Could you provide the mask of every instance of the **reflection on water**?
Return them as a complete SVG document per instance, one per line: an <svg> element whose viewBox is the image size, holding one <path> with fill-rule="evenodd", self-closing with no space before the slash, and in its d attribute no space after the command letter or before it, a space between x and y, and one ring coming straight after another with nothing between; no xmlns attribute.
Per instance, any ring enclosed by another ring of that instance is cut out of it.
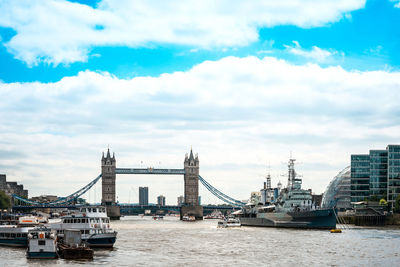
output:
<svg viewBox="0 0 400 267"><path fill-rule="evenodd" d="M118 231L118 237L114 249L95 249L94 261L38 260L26 260L25 255L25 249L4 247L0 248L1 265L16 266L24 266L28 264L33 266L72 265L104 265L123 266L142 265L151 266L206 265L241 266L248 265L299 266L306 265L319 266L323 265L340 266L400 266L400 230L381 228L376 229L362 228L344 230L342 234L332 234L328 231L245 227L226 229L216 227L218 221L208 220L193 222L181 222L178 218L165 216L163 220L153 220L149 217L128 216L112 223L112 227Z"/></svg>

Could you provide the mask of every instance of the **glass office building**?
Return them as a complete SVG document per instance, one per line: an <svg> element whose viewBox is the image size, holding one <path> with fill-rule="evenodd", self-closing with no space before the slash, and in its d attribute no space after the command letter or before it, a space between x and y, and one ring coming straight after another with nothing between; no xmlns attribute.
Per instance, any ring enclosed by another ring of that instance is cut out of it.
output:
<svg viewBox="0 0 400 267"><path fill-rule="evenodd" d="M148 201L148 187L139 187L139 205L143 205L147 206L149 202Z"/></svg>
<svg viewBox="0 0 400 267"><path fill-rule="evenodd" d="M378 200L382 198L386 198L391 208L394 207L396 199L400 193L400 145L388 145L385 150L370 150L368 154L363 154L351 155L351 202L355 202L362 201L366 199L376 198Z"/></svg>
<svg viewBox="0 0 400 267"><path fill-rule="evenodd" d="M383 198L387 193L387 172L388 152L385 150L370 150L369 159L370 157L370 171L369 182L370 194L369 192L370 197L374 196L378 199Z"/></svg>
<svg viewBox="0 0 400 267"><path fill-rule="evenodd" d="M370 182L370 159L369 155L356 154L358 155L351 155L351 202L357 202L362 201L369 198Z"/></svg>
<svg viewBox="0 0 400 267"><path fill-rule="evenodd" d="M394 204L397 197L400 193L400 145L388 145L387 149L388 155L387 181L388 185L387 190L388 201L392 208L394 207Z"/></svg>

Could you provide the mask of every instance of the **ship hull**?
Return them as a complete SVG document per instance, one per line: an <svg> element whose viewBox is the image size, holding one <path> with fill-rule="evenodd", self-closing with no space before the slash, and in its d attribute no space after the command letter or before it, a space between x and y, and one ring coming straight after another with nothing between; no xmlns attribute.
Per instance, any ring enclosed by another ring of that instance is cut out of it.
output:
<svg viewBox="0 0 400 267"><path fill-rule="evenodd" d="M255 217L242 216L240 217L241 225L244 226L272 227L289 228L316 229L336 229L336 219L335 215L334 210L330 209L325 209L323 210L318 210L299 212L288 212L286 213L282 212L258 213Z"/></svg>

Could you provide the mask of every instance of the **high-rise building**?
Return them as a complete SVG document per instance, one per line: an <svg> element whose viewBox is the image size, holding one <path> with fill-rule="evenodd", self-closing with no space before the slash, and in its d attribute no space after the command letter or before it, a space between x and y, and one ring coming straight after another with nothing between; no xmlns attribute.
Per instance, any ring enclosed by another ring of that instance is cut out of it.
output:
<svg viewBox="0 0 400 267"><path fill-rule="evenodd" d="M165 196L161 195L157 197L157 205L161 206L165 206Z"/></svg>
<svg viewBox="0 0 400 267"><path fill-rule="evenodd" d="M370 164L370 160L369 155L355 154L357 155L351 155L351 201L354 202L363 201L369 197L369 188Z"/></svg>
<svg viewBox="0 0 400 267"><path fill-rule="evenodd" d="M177 199L177 204L178 206L182 206L182 205L184 202L184 197L183 196L179 196Z"/></svg>
<svg viewBox="0 0 400 267"><path fill-rule="evenodd" d="M400 193L400 145L388 145L385 150L370 150L368 154L363 154L351 155L351 201L354 202L362 201L369 198L369 199L374 198L378 199L386 197L391 208L393 208L396 199Z"/></svg>
<svg viewBox="0 0 400 267"><path fill-rule="evenodd" d="M387 149L388 153L388 157L387 180L387 194L389 205L391 205L392 209L393 209L396 199L400 193L400 145L388 145Z"/></svg>
<svg viewBox="0 0 400 267"><path fill-rule="evenodd" d="M139 205L143 205L147 206L148 204L148 187L139 187Z"/></svg>

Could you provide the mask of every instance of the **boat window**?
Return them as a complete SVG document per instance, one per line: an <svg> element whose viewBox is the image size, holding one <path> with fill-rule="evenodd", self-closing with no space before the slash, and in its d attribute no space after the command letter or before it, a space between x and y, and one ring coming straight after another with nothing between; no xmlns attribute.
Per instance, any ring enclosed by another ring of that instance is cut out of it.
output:
<svg viewBox="0 0 400 267"><path fill-rule="evenodd" d="M86 212L86 208L82 208L82 212Z"/></svg>
<svg viewBox="0 0 400 267"><path fill-rule="evenodd" d="M11 235L12 238L15 238L15 234L13 232Z"/></svg>
<svg viewBox="0 0 400 267"><path fill-rule="evenodd" d="M27 237L27 234L26 233L22 233L22 237Z"/></svg>
<svg viewBox="0 0 400 267"><path fill-rule="evenodd" d="M73 223L77 223L77 219L73 219Z"/></svg>
<svg viewBox="0 0 400 267"><path fill-rule="evenodd" d="M81 234L84 234L84 230L81 230Z"/></svg>
<svg viewBox="0 0 400 267"><path fill-rule="evenodd" d="M85 234L89 234L89 230L85 230Z"/></svg>
<svg viewBox="0 0 400 267"><path fill-rule="evenodd" d="M97 212L97 209L95 208L93 208L93 212Z"/></svg>
<svg viewBox="0 0 400 267"><path fill-rule="evenodd" d="M5 233L5 237L10 237L10 234L9 233Z"/></svg>
<svg viewBox="0 0 400 267"><path fill-rule="evenodd" d="M81 219L77 219L77 223L81 223Z"/></svg>
<svg viewBox="0 0 400 267"><path fill-rule="evenodd" d="M45 240L38 240L38 245L43 246L46 244Z"/></svg>
<svg viewBox="0 0 400 267"><path fill-rule="evenodd" d="M0 233L0 237L4 237L4 233Z"/></svg>
<svg viewBox="0 0 400 267"><path fill-rule="evenodd" d="M21 237L21 235L22 234L18 233L17 232L16 237Z"/></svg>

